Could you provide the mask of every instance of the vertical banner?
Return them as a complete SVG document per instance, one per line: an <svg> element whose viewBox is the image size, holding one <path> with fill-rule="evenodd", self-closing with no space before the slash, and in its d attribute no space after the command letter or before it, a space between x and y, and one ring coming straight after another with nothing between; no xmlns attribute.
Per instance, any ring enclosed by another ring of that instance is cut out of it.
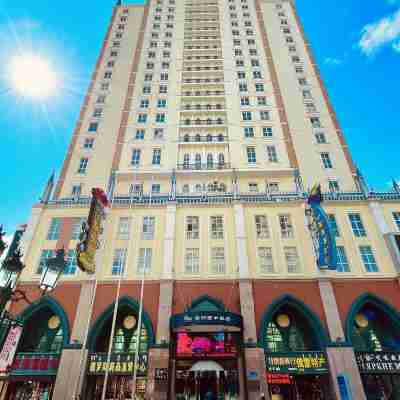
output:
<svg viewBox="0 0 400 400"><path fill-rule="evenodd" d="M0 354L0 373L7 373L9 367L12 365L14 358L19 342L22 332L22 326L16 325L10 329Z"/></svg>
<svg viewBox="0 0 400 400"><path fill-rule="evenodd" d="M100 236L102 232L102 227L105 213L105 209L108 205L107 197L103 190L96 188L92 189L92 198L87 222L83 224L79 242L76 249L77 253L77 264L80 269L85 272L91 274L95 273L96 265L95 258Z"/></svg>

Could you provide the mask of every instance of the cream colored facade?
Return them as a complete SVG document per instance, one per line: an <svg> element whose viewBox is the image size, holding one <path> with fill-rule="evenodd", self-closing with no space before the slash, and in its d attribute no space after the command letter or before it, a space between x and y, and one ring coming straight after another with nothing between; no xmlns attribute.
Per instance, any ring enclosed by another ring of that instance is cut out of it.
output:
<svg viewBox="0 0 400 400"><path fill-rule="evenodd" d="M353 163L297 17L294 2L282 0L174 0L162 0L143 5L116 5L109 29L54 195L34 206L24 243L26 268L21 275L22 285L39 280L38 267L44 250L54 250L61 246L74 251L77 241L70 234L88 214L90 190L95 186L109 192L111 202L104 228L104 239L100 248L96 276L100 283L115 283L122 267L124 282L138 282L144 273L139 264L147 253L146 281L160 282L160 311L156 335L157 344L169 336L169 319L172 307L171 286L178 282L240 281L240 294L247 293L251 299L241 299L245 336L257 341L255 307L252 290L247 287L248 282L288 282L295 287L302 282L318 281L330 339L344 338L334 291L335 282L398 280L400 255L393 236L399 231L400 196L396 193L370 193L365 189ZM320 271L316 265L313 244L305 216L306 191L316 182L320 182L325 193L324 210L335 217L339 233L336 244L345 250L349 271ZM335 352L329 353L336 373L346 370L353 379L352 386L357 399L365 399L352 352L343 362ZM72 265L70 273L62 276L60 287L69 282L84 283L89 277ZM359 215L366 235L356 236L348 215ZM360 252L361 248L372 250L375 266L366 266ZM62 225L49 241L49 229L56 220ZM126 255L119 264L115 260L119 249ZM249 390L249 398L257 398L260 392ZM248 362L259 357L248 350ZM286 218L288 234L284 229L282 218ZM144 230L144 223L151 221L149 230ZM266 391L265 376L260 385ZM261 219L264 224L261 229L256 226ZM337 399L339 388L334 384Z"/></svg>

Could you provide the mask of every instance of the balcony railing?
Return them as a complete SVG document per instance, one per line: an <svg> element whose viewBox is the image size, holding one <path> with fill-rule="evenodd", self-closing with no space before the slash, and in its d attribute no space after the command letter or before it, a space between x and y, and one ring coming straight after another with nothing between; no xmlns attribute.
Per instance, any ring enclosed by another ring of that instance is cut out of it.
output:
<svg viewBox="0 0 400 400"><path fill-rule="evenodd" d="M222 111L225 109L225 105L221 104L212 104L214 105L209 104L205 105L197 104L186 104L182 107L181 111L210 111L214 110L218 111Z"/></svg>
<svg viewBox="0 0 400 400"><path fill-rule="evenodd" d="M230 169L231 167L230 163L196 163L192 164L186 163L182 163L184 164L178 164L178 170L223 170Z"/></svg>
<svg viewBox="0 0 400 400"><path fill-rule="evenodd" d="M180 126L190 127L191 126L203 126L220 125L224 125L225 123L224 119L219 118L214 120L213 119L199 120L201 119L191 120L187 119L180 122Z"/></svg>
<svg viewBox="0 0 400 400"><path fill-rule="evenodd" d="M17 353L13 364L11 368L11 375L22 375L26 376L33 375L56 375L60 360L60 353Z"/></svg>
<svg viewBox="0 0 400 400"><path fill-rule="evenodd" d="M187 72L206 71L222 71L222 66L216 66L218 65L210 67L211 66L204 66L188 67L184 67L183 72Z"/></svg>
<svg viewBox="0 0 400 400"><path fill-rule="evenodd" d="M186 135L182 137L179 138L180 142L187 143L213 143L217 142L221 143L226 141L229 137L225 135L220 134L222 135L212 135L202 136L198 135L192 136Z"/></svg>
<svg viewBox="0 0 400 400"><path fill-rule="evenodd" d="M207 84L222 83L224 82L223 79L219 78L209 79L208 78L202 79L192 78L194 79L187 78L182 81L183 84L202 84L206 83Z"/></svg>
<svg viewBox="0 0 400 400"><path fill-rule="evenodd" d="M191 97L195 97L214 96L222 96L226 93L223 91L198 91L194 92L188 91L184 91L183 93L182 91L182 96Z"/></svg>

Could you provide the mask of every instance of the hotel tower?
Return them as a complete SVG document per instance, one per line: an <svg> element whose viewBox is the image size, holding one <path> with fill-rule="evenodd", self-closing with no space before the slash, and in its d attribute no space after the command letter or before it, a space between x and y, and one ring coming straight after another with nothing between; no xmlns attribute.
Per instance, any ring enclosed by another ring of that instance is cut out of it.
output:
<svg viewBox="0 0 400 400"><path fill-rule="evenodd" d="M33 304L12 303L8 310L23 321L23 331L13 363L3 375L2 399L91 399L267 400L400 399L400 238L400 188L395 184L392 192L372 192L355 165L297 13L295 0L150 0L146 5L116 3L58 180L51 177L39 202L34 207L22 240L25 267L18 282ZM93 187L102 189L109 198L95 257L95 274L78 269L76 253L82 224L88 217ZM42 298L37 287L46 260L64 247L67 265L55 290Z"/></svg>

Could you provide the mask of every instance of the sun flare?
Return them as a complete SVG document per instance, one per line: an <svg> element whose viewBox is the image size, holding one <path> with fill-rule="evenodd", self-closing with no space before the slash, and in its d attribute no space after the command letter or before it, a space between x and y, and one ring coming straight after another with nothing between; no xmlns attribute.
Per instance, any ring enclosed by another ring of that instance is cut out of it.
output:
<svg viewBox="0 0 400 400"><path fill-rule="evenodd" d="M37 55L28 53L15 55L10 62L10 83L13 89L21 95L25 97L38 97L43 98L52 95L55 91L57 84L57 77L55 72L50 63L45 59Z"/></svg>

